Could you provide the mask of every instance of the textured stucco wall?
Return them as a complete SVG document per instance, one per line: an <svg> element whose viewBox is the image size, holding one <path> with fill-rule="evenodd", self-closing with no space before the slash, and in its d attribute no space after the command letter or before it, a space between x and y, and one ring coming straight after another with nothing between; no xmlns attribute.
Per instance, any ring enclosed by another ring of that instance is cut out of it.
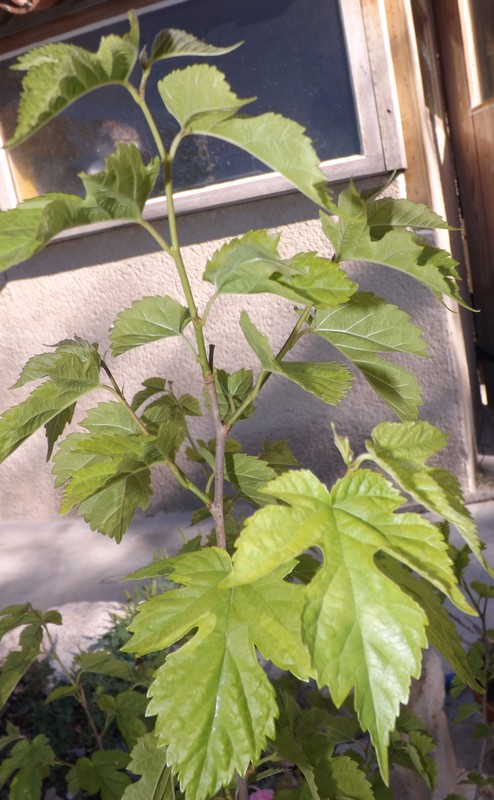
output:
<svg viewBox="0 0 494 800"><path fill-rule="evenodd" d="M167 293L181 300L181 290L172 264L167 262L146 233L132 226L80 238L57 242L29 262L9 271L0 285L0 325L2 348L0 379L0 411L23 398L29 387L11 393L8 389L17 378L22 365L32 355L74 333L100 343L102 352L108 349L108 327L120 310L144 295ZM323 404L280 377L270 378L258 401L255 419L239 423L235 433L250 453L257 453L264 438L288 437L302 464L313 469L322 479L330 481L343 472L341 462L332 442L330 422L334 420L340 433L349 435L356 450L376 423L393 415L374 395L363 379L356 377L353 390L337 409ZM463 357L458 351L457 331L458 321L425 290L405 276L391 270L361 266L350 271L360 284L406 309L425 330L430 347L430 359L409 358L407 364L416 371L425 389L422 416L453 434L442 462L454 470L467 490L470 486L468 433L462 409L467 391L457 371ZM322 235L315 207L297 195L289 195L181 217L178 224L186 261L202 308L211 290L200 281L206 258L228 238L260 226L282 232L281 250L286 256L312 248L329 255L328 242ZM222 298L214 308L206 338L216 344L215 365L230 370L245 366L258 370L257 361L246 344L237 323L240 310L246 308L256 324L269 338L275 352L295 321L291 303L282 299L256 297ZM43 432L37 433L0 467L0 519L48 519L58 515L58 498L53 489ZM201 393L200 376L183 341L173 339L136 349L118 358L113 364L115 375L130 397L145 377L158 374L174 381L175 390ZM185 508L191 501L164 470L157 470L150 512ZM323 360L332 358L330 346L314 337L305 337L293 356ZM191 421L191 428L205 438L212 437L212 427L207 418ZM395 194L404 187L399 183L394 188Z"/></svg>

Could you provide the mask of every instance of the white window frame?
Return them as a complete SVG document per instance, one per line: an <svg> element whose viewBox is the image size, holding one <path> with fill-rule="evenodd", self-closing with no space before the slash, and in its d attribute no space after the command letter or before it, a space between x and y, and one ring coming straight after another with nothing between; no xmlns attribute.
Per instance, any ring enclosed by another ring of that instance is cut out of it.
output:
<svg viewBox="0 0 494 800"><path fill-rule="evenodd" d="M344 32L362 150L361 154L323 161L321 167L330 184L350 179L384 174L406 167L405 151L402 134L383 0L339 0L342 24ZM255 176L251 176L198 188L176 192L175 203L177 213L190 213L293 191L293 186L277 172L270 172ZM0 210L16 206L17 196L7 152L0 149ZM161 196L147 201L145 212L146 218L151 219L166 215L166 202ZM68 231L61 235L72 236L120 223L98 224ZM163 0L138 9L138 14L187 0ZM74 28L70 35L96 29L96 24ZM125 19L126 13L105 20L105 24ZM23 51L11 51L2 56L10 58ZM67 39L66 33L48 41Z"/></svg>

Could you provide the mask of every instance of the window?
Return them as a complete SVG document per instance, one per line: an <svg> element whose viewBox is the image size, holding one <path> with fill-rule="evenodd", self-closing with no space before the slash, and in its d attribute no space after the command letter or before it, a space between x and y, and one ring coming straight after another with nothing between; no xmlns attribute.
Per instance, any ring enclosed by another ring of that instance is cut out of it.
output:
<svg viewBox="0 0 494 800"><path fill-rule="evenodd" d="M331 181L383 172L404 166L388 64L383 59L383 40L375 42L375 29L372 33L375 63L371 63L360 0L248 0L170 0L138 8L142 36L148 48L157 30L167 27L183 28L212 43L222 45L244 40L242 47L214 61L240 97L249 97L256 91L259 98L245 110L253 115L272 109L305 125ZM76 193L81 189L75 173L100 169L116 140L134 141L145 155L153 156L153 144L137 110L118 87L107 87L80 100L23 145L1 158L0 168L4 176L2 207L12 206L17 200L56 189ZM289 188L284 179L238 149L208 137L187 137L181 145L174 183L179 191L178 210L188 210L275 193ZM10 70L23 40L32 40L37 28L40 41L63 39L95 50L101 35L110 32L123 33L129 27L124 13L101 20L102 13L115 3L83 2L87 15L73 19L70 35L58 29L64 27L63 4L44 14L44 23L0 38L0 116L4 139L12 135L21 74ZM158 93L149 98L160 114L162 136L169 141L174 133L174 120L166 118ZM190 60L175 59L158 66L163 72L186 65ZM77 4L68 0L67 7L73 11ZM373 82L373 68L380 80ZM65 17L65 26L70 23L70 15Z"/></svg>

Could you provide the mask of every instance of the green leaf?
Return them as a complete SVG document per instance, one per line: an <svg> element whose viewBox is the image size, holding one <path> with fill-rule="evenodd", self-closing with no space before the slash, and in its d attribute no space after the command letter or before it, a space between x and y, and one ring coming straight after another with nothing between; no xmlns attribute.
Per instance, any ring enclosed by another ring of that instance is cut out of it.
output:
<svg viewBox="0 0 494 800"><path fill-rule="evenodd" d="M251 370L242 369L233 373L229 373L221 369L215 370L215 386L221 420L225 420L240 407L247 397L253 387L253 375ZM242 414L238 419L245 419L253 413L253 407L251 404ZM205 401L208 408L210 406L208 393L205 393Z"/></svg>
<svg viewBox="0 0 494 800"><path fill-rule="evenodd" d="M99 651L92 652L86 652L80 653L77 657L77 662L82 673L94 673L112 676L130 682L133 669L131 664L127 661L116 657L105 651Z"/></svg>
<svg viewBox="0 0 494 800"><path fill-rule="evenodd" d="M269 113L254 117L234 116L241 107L253 99L241 100L231 90L223 75L216 68L206 65L196 65L183 70L172 73L159 82L158 87L165 106L179 122L186 133L210 135L240 147L285 177L314 202L334 212L335 208L328 195L324 173L320 170L318 157L302 126L277 114Z"/></svg>
<svg viewBox="0 0 494 800"><path fill-rule="evenodd" d="M44 371L49 376L49 380L37 387L26 400L6 411L0 419L0 461L2 461L22 444L24 440L41 427L55 419L54 426L49 435L49 449L52 445L51 437L59 430L60 421L68 416L68 411L80 397L99 386L100 358L95 347L80 338L59 343L52 359L46 359ZM21 375L20 380L25 381L26 377Z"/></svg>
<svg viewBox="0 0 494 800"><path fill-rule="evenodd" d="M404 500L382 476L366 470L360 470L341 479L330 492L308 471L284 473L264 490L287 506L266 506L248 519L236 545L235 570L224 585L238 585L257 579L311 547L319 547L325 562L306 590L303 618L303 632L320 685L327 684L334 702L339 706L355 687L355 704L363 730L368 730L377 752L383 776L387 775L387 745L400 703L407 700L411 676L419 677L421 658L420 648L426 645L426 616L417 603L379 571L374 559L377 552L384 551L405 563L439 588L461 608L468 607L458 589L446 545L438 529L419 515L394 513Z"/></svg>
<svg viewBox="0 0 494 800"><path fill-rule="evenodd" d="M137 434L141 432L137 424L134 419L120 402L114 401L102 402L88 411L85 419L81 422L81 426L85 428L90 434L117 435L130 435Z"/></svg>
<svg viewBox="0 0 494 800"><path fill-rule="evenodd" d="M133 302L131 307L119 313L111 331L110 337L112 354L117 356L133 348L168 337L179 336L190 321L190 316L187 309L168 296L152 296Z"/></svg>
<svg viewBox="0 0 494 800"><path fill-rule="evenodd" d="M228 554L217 548L207 548L200 551L176 557L169 562L171 580L184 587L166 592L140 604L137 616L129 626L134 635L124 650L143 654L166 648L196 629L195 634L178 650L169 655L164 665L158 669L150 689L149 714L157 714L156 731L160 745L168 746L168 762L178 774L183 789L188 796L200 800L212 795L233 778L234 773L244 774L249 762L257 759L266 745L266 737L274 735L274 721L277 711L273 688L257 660L254 649L256 645L264 657L304 679L308 676L307 655L300 638L300 613L303 587L283 581L286 568L267 579L239 589L222 589L219 585L232 569Z"/></svg>
<svg viewBox="0 0 494 800"><path fill-rule="evenodd" d="M106 157L104 170L93 174L79 173L86 191L84 208L90 210L93 215L97 213L97 208L101 211L102 219L141 221L144 207L151 194L160 169L160 160L156 157L145 166L139 150L135 144L118 143L115 152Z"/></svg>
<svg viewBox="0 0 494 800"><path fill-rule="evenodd" d="M130 778L122 770L128 766L129 756L120 750L106 750L93 753L90 758L80 758L68 774L67 781L69 791L75 796L82 790L91 795L100 793L101 800L121 800L122 794L130 783Z"/></svg>
<svg viewBox="0 0 494 800"><path fill-rule="evenodd" d="M204 279L213 284L219 294L243 294L270 293L282 296L292 301L323 307L337 305L348 300L357 287L356 283L351 282L337 264L312 252L301 253L289 259L281 259L277 250L279 236L269 235L266 230L250 231L242 237L231 241L221 247L207 262Z"/></svg>
<svg viewBox="0 0 494 800"><path fill-rule="evenodd" d="M0 787L4 786L7 781L11 779L9 798L13 800L37 800L41 799L42 781L47 777L50 767L55 764L55 755L46 736L41 734L34 738L32 742L25 739L15 744L9 755L0 765Z"/></svg>
<svg viewBox="0 0 494 800"><path fill-rule="evenodd" d="M173 775L166 762L166 750L159 746L155 737L152 733L147 733L139 739L131 753L131 761L128 768L133 774L141 776L137 782L127 787L123 795L123 800L174 800L175 795Z"/></svg>
<svg viewBox="0 0 494 800"><path fill-rule="evenodd" d="M372 435L372 442L367 441L366 445L370 458L377 464L407 493L426 508L444 518L456 527L471 550L491 575L494 573L483 557L475 523L464 502L461 490L455 477L445 469L426 465L426 461L444 447L447 440L446 435L425 421L397 423L382 423L374 428Z"/></svg>
<svg viewBox="0 0 494 800"><path fill-rule="evenodd" d="M256 98L240 99L232 91L223 74L214 66L203 64L195 64L184 69L171 72L158 83L158 89L163 102L169 113L173 115L183 129L190 133L198 132L193 125L197 124L208 127L235 114L238 110Z"/></svg>
<svg viewBox="0 0 494 800"><path fill-rule="evenodd" d="M19 638L20 650L11 650L2 665L0 671L0 709L2 709L23 676L39 655L43 634L43 629L38 625L33 624L26 627L22 631Z"/></svg>
<svg viewBox="0 0 494 800"><path fill-rule="evenodd" d="M396 269L409 275L421 283L440 300L445 294L460 304L465 306L458 288L457 262L446 252L432 246L424 239L413 232L394 227L379 238L372 239L368 214L375 215L375 202L371 201L367 203L358 193L353 185L340 194L338 211L339 219L336 224L326 216L322 218L323 230L335 249L335 260L339 262L354 261L376 263ZM381 213L374 231L375 236L382 234L384 214L387 207L390 218L394 219L394 206L381 206Z"/></svg>
<svg viewBox="0 0 494 800"><path fill-rule="evenodd" d="M130 751L136 744L138 739L147 732L147 728L143 720L147 703L146 696L134 690L128 690L117 694L114 696L103 694L98 698L98 707L115 719L118 728Z"/></svg>
<svg viewBox="0 0 494 800"><path fill-rule="evenodd" d="M194 36L182 30L176 29L166 29L159 32L154 39L148 64L150 66L160 60L173 57L181 57L185 56L200 57L220 56L228 53L238 48L242 43L242 41L230 46L220 47L208 44L198 39Z"/></svg>
<svg viewBox="0 0 494 800"><path fill-rule="evenodd" d="M267 501L266 495L262 493L262 488L271 480L276 476L275 471L264 461L254 456L251 456L244 453L225 453L225 478L247 499L256 505L264 505Z"/></svg>
<svg viewBox="0 0 494 800"><path fill-rule="evenodd" d="M461 681L472 689L481 692L481 687L477 682L471 668L456 626L447 612L439 595L430 584L414 575L408 570L399 565L395 560L381 554L377 563L384 573L393 580L421 606L426 614L429 622L427 636L430 644L445 658Z"/></svg>
<svg viewBox="0 0 494 800"><path fill-rule="evenodd" d="M142 384L145 388L135 394L131 403L131 408L135 411L146 401L157 394L160 394L167 391L167 381L160 377L153 377L143 381Z"/></svg>
<svg viewBox="0 0 494 800"><path fill-rule="evenodd" d="M299 362L277 361L272 354L267 337L260 333L250 320L246 312L241 312L240 326L248 343L259 359L264 370L281 375L295 383L318 398L329 404L335 405L339 403L346 393L350 385L351 377L346 368L335 362Z"/></svg>
<svg viewBox="0 0 494 800"><path fill-rule="evenodd" d="M259 457L266 462L277 474L281 474L291 467L296 467L300 466L298 461L292 452L287 439L281 439L270 442L268 441L263 441L263 449Z"/></svg>
<svg viewBox="0 0 494 800"><path fill-rule="evenodd" d="M75 403L68 407L50 420L45 426L45 434L48 442L47 455L47 461L51 458L54 446L66 427L72 421L76 405Z"/></svg>
<svg viewBox="0 0 494 800"><path fill-rule="evenodd" d="M407 199L386 197L378 200L370 200L366 202L367 217L372 239L379 239L386 233L394 228L435 229L450 229L449 225L437 214L424 204L416 203Z"/></svg>
<svg viewBox="0 0 494 800"><path fill-rule="evenodd" d="M98 87L114 84L124 84L129 78L138 57L139 31L136 14L132 11L129 15L130 31L123 36L109 35L102 38L97 52L93 53L71 44L59 43L43 45L19 57L14 69L26 71L18 113L18 123L14 135L7 144L10 148L21 143L81 96Z"/></svg>
<svg viewBox="0 0 494 800"><path fill-rule="evenodd" d="M398 352L425 355L426 346L419 328L414 325L406 313L371 293L358 292L345 304L337 308L317 311L311 325L313 331L334 346L357 367L388 406L402 419L416 418L417 408L422 402L420 386L414 374L402 367L380 358L376 353Z"/></svg>
<svg viewBox="0 0 494 800"><path fill-rule="evenodd" d="M142 209L152 190L159 168L157 158L145 166L135 145L119 144L115 153L107 158L105 169L93 176L81 173L80 177L86 189L86 195L84 199L74 195L51 193L26 201L15 208L0 212L0 272L25 260L41 250L59 233L70 228L112 220L131 220L137 223L142 223Z"/></svg>

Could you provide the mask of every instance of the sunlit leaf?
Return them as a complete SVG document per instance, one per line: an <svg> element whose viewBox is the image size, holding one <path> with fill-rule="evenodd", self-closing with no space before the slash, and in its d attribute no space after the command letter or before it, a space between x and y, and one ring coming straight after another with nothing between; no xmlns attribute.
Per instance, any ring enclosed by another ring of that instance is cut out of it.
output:
<svg viewBox="0 0 494 800"><path fill-rule="evenodd" d="M345 302L357 288L356 284L349 280L337 264L312 252L300 253L289 259L282 259L278 253L279 236L269 235L266 230L250 231L242 237L231 241L221 247L207 262L204 279L214 284L219 294L243 294L272 293L286 298L292 301L323 307L335 305Z"/></svg>
<svg viewBox="0 0 494 800"><path fill-rule="evenodd" d="M226 453L225 458L225 478L245 497L256 505L264 505L267 501L266 495L262 494L260 490L271 480L275 477L276 473L266 462L254 456L251 456L244 453Z"/></svg>
<svg viewBox="0 0 494 800"><path fill-rule="evenodd" d="M172 560L169 578L184 588L171 590L142 603L130 627L134 635L124 649L142 654L162 649L180 640L195 628L196 634L178 650L169 655L164 665L158 669L151 687L148 713L157 715L156 731L160 744L168 747L168 762L178 774L183 789L188 797L203 800L231 781L235 771L243 775L249 763L259 757L268 736L273 737L276 706L273 688L255 656L254 646L258 647L263 657L272 660L280 667L290 669L304 680L307 676L307 656L300 638L300 612L303 587L283 581L286 569L266 579L239 589L223 589L218 585L231 571L230 557L218 548L207 548Z"/></svg>
<svg viewBox="0 0 494 800"><path fill-rule="evenodd" d="M408 274L424 285L441 301L444 294L464 306L458 286L457 262L446 252L433 246L413 231L408 231L403 227L394 225L396 218L396 206L391 204L379 206L379 215L373 235L381 237L372 239L368 214L375 221L376 206L374 200L367 203L352 185L340 194L338 206L339 218L337 224L325 215L321 217L324 232L331 242L335 251L335 258L338 262L355 261L381 264ZM387 213L392 228L381 236ZM429 219L437 225L437 217L431 213Z"/></svg>
<svg viewBox="0 0 494 800"><path fill-rule="evenodd" d="M372 239L380 238L387 232L395 228L434 229L449 229L448 225L441 216L437 214L425 205L403 198L396 198L387 197L376 200L368 200L366 206L368 222Z"/></svg>
<svg viewBox="0 0 494 800"><path fill-rule="evenodd" d="M446 435L425 421L403 423L383 423L374 428L371 441L366 443L369 456L407 493L426 508L444 518L456 527L471 550L490 573L494 574L482 554L475 522L465 504L461 490L457 480L450 472L442 468L427 465L427 460L443 448L447 440Z"/></svg>
<svg viewBox="0 0 494 800"><path fill-rule="evenodd" d="M330 492L308 471L283 473L264 490L287 505L264 507L248 519L236 545L235 570L225 584L236 585L257 579L311 547L318 547L324 555L323 566L306 589L303 630L320 685L328 684L334 703L340 705L354 687L356 707L363 730L369 730L385 777L387 773L387 744L401 702L406 702L411 676L419 677L422 647L426 645L424 612L400 587L381 573L374 560L377 551L386 552L409 566L441 589L463 610L469 608L458 589L445 541L436 526L417 514L394 513L404 501L395 489L381 476L366 470L360 470L341 479Z"/></svg>
<svg viewBox="0 0 494 800"><path fill-rule="evenodd" d="M179 336L190 321L190 316L188 310L176 301L167 296L154 296L145 298L133 302L131 307L120 312L112 328L110 336L112 355L117 356L135 347L162 339L174 336Z"/></svg>
<svg viewBox="0 0 494 800"><path fill-rule="evenodd" d="M130 31L123 36L109 35L102 38L97 52L93 53L74 45L60 42L42 45L19 57L14 69L26 71L18 113L18 123L15 133L8 143L9 147L18 145L84 94L100 86L126 83L137 60L139 44L139 31L136 14L130 12Z"/></svg>
<svg viewBox="0 0 494 800"><path fill-rule="evenodd" d="M61 414L72 407L78 399L99 386L100 359L96 350L82 340L74 341L72 346L65 346L62 342L57 348L56 357L49 362L49 370L45 370L49 376L48 380L36 388L26 400L6 411L0 419L0 461L4 460L34 432L54 419L59 423Z"/></svg>
<svg viewBox="0 0 494 800"><path fill-rule="evenodd" d="M195 124L208 128L223 119L230 117L246 104L251 102L256 98L240 99L232 91L223 74L214 66L203 64L196 64L180 70L175 70L163 78L158 84L159 93L167 109L177 120L183 129L189 132L196 132Z"/></svg>

